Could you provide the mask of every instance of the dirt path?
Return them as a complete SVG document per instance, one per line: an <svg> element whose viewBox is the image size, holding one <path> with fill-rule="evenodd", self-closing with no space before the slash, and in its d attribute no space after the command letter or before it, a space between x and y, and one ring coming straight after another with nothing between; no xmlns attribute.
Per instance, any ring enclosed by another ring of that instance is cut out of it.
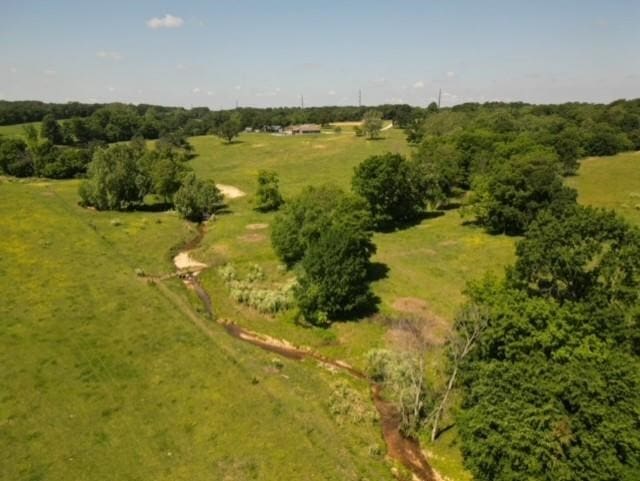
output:
<svg viewBox="0 0 640 481"><path fill-rule="evenodd" d="M437 481L441 478L430 466L421 448L418 440L404 436L400 430L400 417L394 406L382 397L382 387L369 379L365 373L342 361L329 358L306 347L296 346L288 342L245 329L231 321L221 319L217 321L230 336L265 350L296 361L311 359L317 361L321 364L347 373L369 384L372 401L380 416L382 433L389 457L400 463L412 473L415 480L422 481ZM166 286L159 277L154 279L162 292L174 302L187 316L191 321L209 337L213 338L215 334L209 324L200 316L183 300ZM199 282L196 274L188 273L182 277L186 286L194 290L202 302L208 316L213 319L213 310L210 296ZM189 250L181 252L186 253L197 246L204 234L204 229L199 228L197 237L185 245Z"/></svg>

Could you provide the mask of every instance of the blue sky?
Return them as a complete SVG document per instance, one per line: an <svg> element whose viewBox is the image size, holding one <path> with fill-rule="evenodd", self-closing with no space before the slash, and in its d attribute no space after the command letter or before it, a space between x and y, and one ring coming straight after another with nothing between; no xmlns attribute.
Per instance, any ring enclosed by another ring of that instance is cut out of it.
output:
<svg viewBox="0 0 640 481"><path fill-rule="evenodd" d="M306 106L356 104L358 88L362 90L363 103L404 102L423 106L433 100L441 87L445 106L466 101L519 100L532 102L599 101L640 97L640 0L473 1L437 0L248 1L238 0L181 1L0 0L0 98L57 101L117 101L228 108L235 104L259 106L298 105L303 93Z"/></svg>

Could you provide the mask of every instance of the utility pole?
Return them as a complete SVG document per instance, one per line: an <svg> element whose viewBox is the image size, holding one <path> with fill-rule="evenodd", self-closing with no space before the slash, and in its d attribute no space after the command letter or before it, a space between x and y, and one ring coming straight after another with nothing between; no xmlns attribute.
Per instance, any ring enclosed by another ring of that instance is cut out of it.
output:
<svg viewBox="0 0 640 481"><path fill-rule="evenodd" d="M239 103L238 99L236 99L235 104L235 109L238 109L239 105Z"/></svg>
<svg viewBox="0 0 640 481"><path fill-rule="evenodd" d="M360 88L358 91L358 106L361 107L362 105L362 93Z"/></svg>
<svg viewBox="0 0 640 481"><path fill-rule="evenodd" d="M438 95L438 108L440 108L441 104L441 97L442 91L440 87Z"/></svg>
<svg viewBox="0 0 640 481"><path fill-rule="evenodd" d="M302 94L300 94L300 101L301 109L304 109L304 98Z"/></svg>

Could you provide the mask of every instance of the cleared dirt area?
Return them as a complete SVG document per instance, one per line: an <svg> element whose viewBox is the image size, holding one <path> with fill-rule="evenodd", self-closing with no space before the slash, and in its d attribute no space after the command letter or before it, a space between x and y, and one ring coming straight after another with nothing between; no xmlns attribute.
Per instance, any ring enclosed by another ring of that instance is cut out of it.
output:
<svg viewBox="0 0 640 481"><path fill-rule="evenodd" d="M247 230L260 230L268 228L269 224L265 223L256 223L252 224L248 224L246 227Z"/></svg>
<svg viewBox="0 0 640 481"><path fill-rule="evenodd" d="M207 265L194 259L190 256L189 252L181 252L173 258L174 264L178 270L183 270L198 271L208 267Z"/></svg>
<svg viewBox="0 0 640 481"><path fill-rule="evenodd" d="M392 305L393 309L419 319L423 322L425 335L430 343L434 345L441 345L445 342L446 338L450 331L450 324L443 318L433 313L427 302L421 299L409 297L397 298ZM393 338L395 334L393 328L388 335Z"/></svg>
<svg viewBox="0 0 640 481"><path fill-rule="evenodd" d="M216 184L217 188L221 191L224 196L230 199L233 199L241 197L246 196L246 193L234 186L222 184Z"/></svg>

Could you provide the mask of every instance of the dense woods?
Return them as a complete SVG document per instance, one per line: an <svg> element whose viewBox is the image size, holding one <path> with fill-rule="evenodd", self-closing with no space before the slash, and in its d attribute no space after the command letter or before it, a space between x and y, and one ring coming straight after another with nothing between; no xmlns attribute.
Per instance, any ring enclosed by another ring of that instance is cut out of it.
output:
<svg viewBox="0 0 640 481"><path fill-rule="evenodd" d="M561 212L546 211L533 222L526 236L517 246L517 260L504 281L487 280L470 287L470 300L486 312L487 322L474 350L463 366L463 409L458 417L466 463L478 480L507 481L524 479L557 480L635 480L640 469L640 330L638 314L640 306L640 232L612 213L575 205Z"/></svg>

